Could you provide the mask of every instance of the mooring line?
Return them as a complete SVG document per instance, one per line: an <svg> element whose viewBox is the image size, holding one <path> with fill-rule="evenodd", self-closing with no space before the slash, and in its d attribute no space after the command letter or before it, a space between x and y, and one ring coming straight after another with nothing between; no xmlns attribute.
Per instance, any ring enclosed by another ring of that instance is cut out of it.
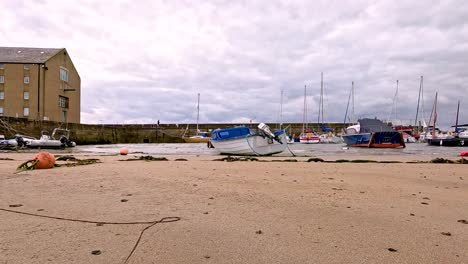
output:
<svg viewBox="0 0 468 264"><path fill-rule="evenodd" d="M86 223L114 225L129 225L146 224L150 224L141 231L139 236L136 242L131 251L123 263L127 264L131 257L133 255L137 248L145 231L157 224L161 223L165 223L176 222L182 219L179 217L164 217L159 220L151 221L147 221L125 222L115 222L101 221L97 221L78 219L59 217L31 213L19 211L8 209L0 208L0 211L4 211L6 212L19 214L31 216L51 219L58 220L75 222Z"/></svg>

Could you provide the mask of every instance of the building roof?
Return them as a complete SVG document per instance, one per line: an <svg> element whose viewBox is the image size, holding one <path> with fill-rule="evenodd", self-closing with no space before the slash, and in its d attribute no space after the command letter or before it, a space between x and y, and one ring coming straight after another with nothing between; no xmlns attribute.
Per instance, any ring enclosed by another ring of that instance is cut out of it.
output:
<svg viewBox="0 0 468 264"><path fill-rule="evenodd" d="M0 63L44 63L63 49L41 48L36 48L14 47L0 47Z"/></svg>

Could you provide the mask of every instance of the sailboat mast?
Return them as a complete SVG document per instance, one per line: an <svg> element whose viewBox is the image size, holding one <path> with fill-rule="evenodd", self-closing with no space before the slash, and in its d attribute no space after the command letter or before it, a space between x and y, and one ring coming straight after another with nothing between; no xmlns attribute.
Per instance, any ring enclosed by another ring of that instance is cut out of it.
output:
<svg viewBox="0 0 468 264"><path fill-rule="evenodd" d="M323 72L321 72L321 90L320 95L319 110L318 123L322 123L323 124L324 117L323 108Z"/></svg>
<svg viewBox="0 0 468 264"><path fill-rule="evenodd" d="M354 104L354 80L352 83L352 92L351 90L352 94L352 113L353 123L355 119L355 113L354 109L355 111Z"/></svg>
<svg viewBox="0 0 468 264"><path fill-rule="evenodd" d="M458 101L457 114L456 119L455 132L456 134L458 127L459 113L460 100Z"/></svg>
<svg viewBox="0 0 468 264"><path fill-rule="evenodd" d="M398 105L398 94L399 84L399 80L396 81L397 86L395 96L395 123L398 119L397 115Z"/></svg>
<svg viewBox="0 0 468 264"><path fill-rule="evenodd" d="M281 90L280 106L280 122L279 127L280 131L283 123L283 113L282 115L283 107L283 92L285 91Z"/></svg>
<svg viewBox="0 0 468 264"><path fill-rule="evenodd" d="M350 90L348 98L348 99L345 115L343 125L344 126L346 122L348 111L351 97L352 91Z"/></svg>
<svg viewBox="0 0 468 264"><path fill-rule="evenodd" d="M197 108L197 125L196 130L197 128L197 133L198 135L199 127L199 107L200 97L200 93L198 93Z"/></svg>
<svg viewBox="0 0 468 264"><path fill-rule="evenodd" d="M420 86L418 99L417 110L415 120L415 128L417 125L419 110L420 106L419 108L421 98L422 90L423 76L421 76L420 81Z"/></svg>
<svg viewBox="0 0 468 264"><path fill-rule="evenodd" d="M434 114L433 127L432 134L434 140L435 138L436 123L437 117L437 100L438 94L436 91L436 94L434 104Z"/></svg>
<svg viewBox="0 0 468 264"><path fill-rule="evenodd" d="M307 110L306 105L306 84L304 87L304 105L303 120L303 126L302 131L304 131L306 126L305 127L306 121L306 114Z"/></svg>

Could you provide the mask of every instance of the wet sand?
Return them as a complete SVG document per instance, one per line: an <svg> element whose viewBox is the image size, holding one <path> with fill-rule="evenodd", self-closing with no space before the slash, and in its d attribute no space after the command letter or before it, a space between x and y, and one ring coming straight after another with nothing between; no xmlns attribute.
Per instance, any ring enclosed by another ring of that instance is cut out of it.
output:
<svg viewBox="0 0 468 264"><path fill-rule="evenodd" d="M166 156L170 161L120 161L134 156L89 156L74 154L79 158L99 158L103 163L14 173L17 166L32 157L31 153L0 153L0 203L0 208L42 215L99 222L150 222L166 217L180 217L180 221L156 224L145 231L138 246L126 263L468 263L468 165L457 164L357 163L258 162L232 162L212 161L221 156ZM141 232L148 224L118 225L75 222L14 213L0 210L0 263L125 263ZM389 160L407 161L429 159L424 157L392 156ZM353 157L348 159L373 159L386 160L386 157ZM280 160L285 158L265 157L260 160ZM309 158L295 158L302 162ZM187 161L174 161L182 157ZM326 157L327 161L337 157ZM14 160L1 160L8 157Z"/></svg>

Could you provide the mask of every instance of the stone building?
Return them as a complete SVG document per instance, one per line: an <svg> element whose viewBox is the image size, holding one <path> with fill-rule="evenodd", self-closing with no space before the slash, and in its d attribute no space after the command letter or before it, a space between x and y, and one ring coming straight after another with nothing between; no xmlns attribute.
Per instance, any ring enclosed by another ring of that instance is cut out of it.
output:
<svg viewBox="0 0 468 264"><path fill-rule="evenodd" d="M33 48L13 47L0 47L0 116L17 117L26 118L30 120L47 120L67 123L80 123L80 96L81 90L80 86L81 82L80 77L66 49Z"/></svg>

